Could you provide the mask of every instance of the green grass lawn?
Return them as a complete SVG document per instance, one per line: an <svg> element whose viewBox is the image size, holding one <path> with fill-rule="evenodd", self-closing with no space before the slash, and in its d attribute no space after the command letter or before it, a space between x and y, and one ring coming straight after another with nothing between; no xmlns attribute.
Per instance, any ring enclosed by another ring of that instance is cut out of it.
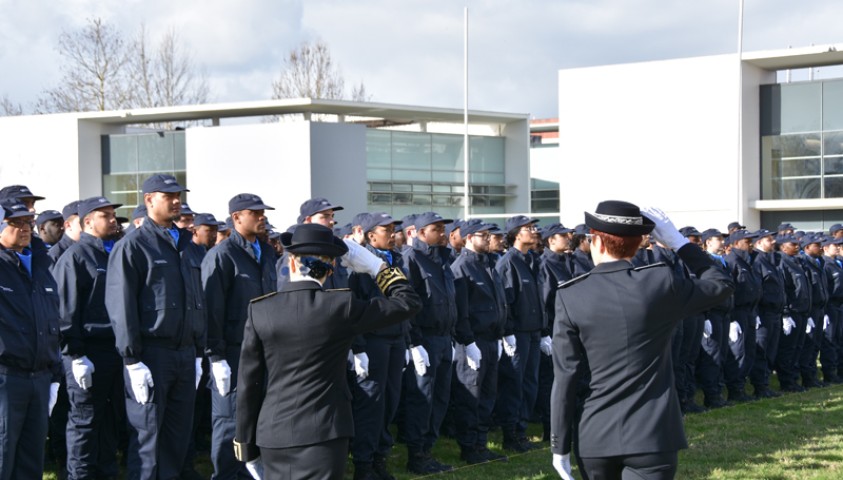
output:
<svg viewBox="0 0 843 480"><path fill-rule="evenodd" d="M678 479L766 479L770 480L799 479L834 480L843 479L843 386L834 386L776 398L737 405L686 417L685 425L690 448L680 453ZM550 465L551 455L548 446L529 453L511 456L508 463L499 462L475 466L465 466L459 459L459 449L454 439L442 438L432 452L439 460L457 467L454 472L429 476L433 478L490 480L495 479L519 479L530 480L558 478ZM405 472L406 449L398 444L388 462L397 479L417 478ZM197 459L197 470L209 479L212 470L206 455ZM491 434L492 449L500 451L500 432ZM532 425L531 433L535 441L540 439L541 427ZM47 472L44 479L55 479L55 472ZM346 478L351 479L352 469L350 460Z"/></svg>

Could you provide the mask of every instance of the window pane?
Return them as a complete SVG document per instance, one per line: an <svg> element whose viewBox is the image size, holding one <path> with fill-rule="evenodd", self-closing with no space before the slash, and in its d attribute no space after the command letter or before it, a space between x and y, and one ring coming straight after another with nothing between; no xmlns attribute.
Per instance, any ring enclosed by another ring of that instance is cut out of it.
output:
<svg viewBox="0 0 843 480"><path fill-rule="evenodd" d="M823 129L828 130L843 129L843 99L843 81L838 80L836 81L827 81L823 82L823 108L822 112L823 118Z"/></svg>
<svg viewBox="0 0 843 480"><path fill-rule="evenodd" d="M108 137L105 141L108 145L108 158L104 159L103 174L136 172L138 164L137 136L121 136L113 135Z"/></svg>
<svg viewBox="0 0 843 480"><path fill-rule="evenodd" d="M372 180L391 180L391 170L387 169L378 169L372 168L367 170L367 179Z"/></svg>
<svg viewBox="0 0 843 480"><path fill-rule="evenodd" d="M186 170L186 161L185 138L185 133L181 130L176 132L169 132L166 134L172 136L173 144L173 150L174 168L176 171L181 170Z"/></svg>
<svg viewBox="0 0 843 480"><path fill-rule="evenodd" d="M820 178L811 178L809 179L781 179L773 182L774 192L778 194L772 198L777 199L797 199L820 198Z"/></svg>
<svg viewBox="0 0 843 480"><path fill-rule="evenodd" d="M435 182L458 183L462 184L463 180L463 176L462 172L435 171L434 170L432 180Z"/></svg>
<svg viewBox="0 0 843 480"><path fill-rule="evenodd" d="M392 164L393 168L401 168L424 169L429 170L431 167L431 153L430 136L426 134L417 134L392 132Z"/></svg>
<svg viewBox="0 0 843 480"><path fill-rule="evenodd" d="M806 83L804 84L789 84L781 86L781 108L780 113L782 133L793 132L799 132L818 131L822 129L820 116L822 105L822 83Z"/></svg>
<svg viewBox="0 0 843 480"><path fill-rule="evenodd" d="M137 135L138 147L138 171L142 172L142 176L154 173L171 173L174 169L173 146L173 140L171 136L155 134Z"/></svg>
<svg viewBox="0 0 843 480"><path fill-rule="evenodd" d="M828 175L837 174L843 174L843 158L839 157L831 158L824 158L824 174Z"/></svg>
<svg viewBox="0 0 843 480"><path fill-rule="evenodd" d="M391 167L391 132L373 129L367 129L366 149L367 159L367 168L383 168L387 169Z"/></svg>
<svg viewBox="0 0 843 480"><path fill-rule="evenodd" d="M824 191L825 198L834 198L843 197L843 177L832 177L825 179L825 193Z"/></svg>
<svg viewBox="0 0 843 480"><path fill-rule="evenodd" d="M824 155L836 155L843 154L843 131L838 131L834 132L823 132L824 151Z"/></svg>
<svg viewBox="0 0 843 480"><path fill-rule="evenodd" d="M471 137L470 140L471 149L470 154L470 171L493 172L503 173L504 169L504 139L500 137Z"/></svg>
<svg viewBox="0 0 843 480"><path fill-rule="evenodd" d="M815 175L820 175L820 158L813 158L811 159L790 159L774 161L773 164L773 171L778 173L778 177L789 177Z"/></svg>
<svg viewBox="0 0 843 480"><path fill-rule="evenodd" d="M392 175L394 180L415 181L423 181L430 182L431 176L431 172L428 170L393 170Z"/></svg>
<svg viewBox="0 0 843 480"><path fill-rule="evenodd" d="M432 154L433 168L436 170L463 170L464 162L463 143L464 145L463 137L458 135L435 134L431 134L432 146Z"/></svg>

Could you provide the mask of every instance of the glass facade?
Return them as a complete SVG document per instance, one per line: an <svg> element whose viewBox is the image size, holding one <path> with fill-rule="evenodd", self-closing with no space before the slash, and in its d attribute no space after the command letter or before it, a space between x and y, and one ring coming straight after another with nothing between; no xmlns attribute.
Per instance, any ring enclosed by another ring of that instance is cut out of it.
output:
<svg viewBox="0 0 843 480"><path fill-rule="evenodd" d="M843 197L843 80L828 80L814 82L767 85L761 86L761 154L762 200L836 198Z"/></svg>
<svg viewBox="0 0 843 480"><path fill-rule="evenodd" d="M533 178L531 180L531 213L555 213L560 211L560 183Z"/></svg>
<svg viewBox="0 0 843 480"><path fill-rule="evenodd" d="M174 175L182 186L186 184L185 135L183 131L135 134L125 134L105 135L101 137L102 147L103 194L111 201L124 204L117 211L117 215L130 217L132 211L142 199L141 188L143 181L152 174L161 173Z"/></svg>
<svg viewBox="0 0 843 480"><path fill-rule="evenodd" d="M369 211L384 211L399 218L407 214L433 210L448 218L462 217L464 213L463 135L410 132L368 129L366 145L367 153L368 207ZM507 193L504 171L504 137L469 136L469 188L470 210L472 214L503 211Z"/></svg>

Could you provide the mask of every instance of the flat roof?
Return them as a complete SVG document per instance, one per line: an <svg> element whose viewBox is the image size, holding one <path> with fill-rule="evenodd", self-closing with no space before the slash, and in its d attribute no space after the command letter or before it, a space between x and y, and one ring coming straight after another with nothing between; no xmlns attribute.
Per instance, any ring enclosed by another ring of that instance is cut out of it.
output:
<svg viewBox="0 0 843 480"><path fill-rule="evenodd" d="M293 114L321 114L336 115L366 119L382 119L397 123L437 122L463 123L464 110L447 108L411 106L394 104L301 98L293 99L213 104L193 105L94 112L85 112L73 113L77 118L99 123L122 125L172 122L241 117L254 117ZM522 114L469 110L469 123L499 124L527 120L529 114Z"/></svg>
<svg viewBox="0 0 843 480"><path fill-rule="evenodd" d="M743 61L763 69L773 71L835 65L843 65L843 44L839 45L832 45L814 46L771 51L749 52L744 52L742 56Z"/></svg>

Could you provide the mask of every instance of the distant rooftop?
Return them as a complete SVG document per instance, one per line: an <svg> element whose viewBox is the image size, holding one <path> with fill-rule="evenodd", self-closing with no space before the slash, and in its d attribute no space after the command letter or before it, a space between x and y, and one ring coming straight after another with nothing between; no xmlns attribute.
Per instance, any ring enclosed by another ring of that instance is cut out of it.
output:
<svg viewBox="0 0 843 480"><path fill-rule="evenodd" d="M773 71L837 65L843 65L843 45L824 45L778 50L751 52L744 52L742 56L743 61L763 69Z"/></svg>

